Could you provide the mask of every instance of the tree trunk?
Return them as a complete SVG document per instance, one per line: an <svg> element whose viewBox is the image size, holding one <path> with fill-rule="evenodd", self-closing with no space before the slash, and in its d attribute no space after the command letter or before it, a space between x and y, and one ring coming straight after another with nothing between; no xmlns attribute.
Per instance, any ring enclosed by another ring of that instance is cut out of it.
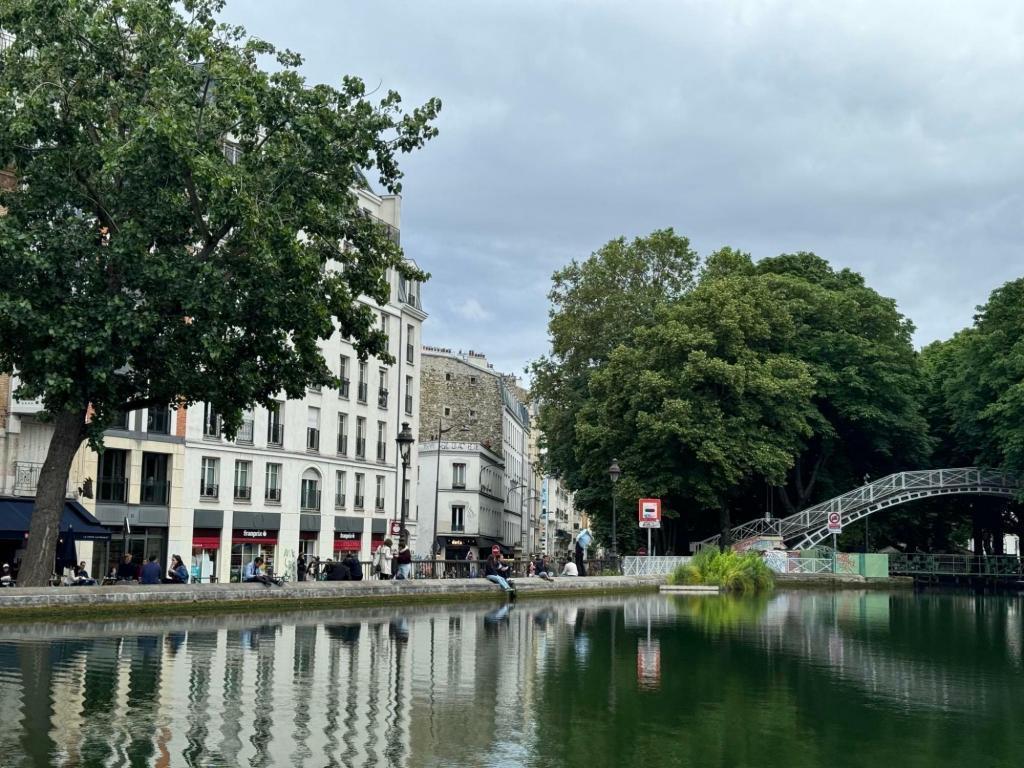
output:
<svg viewBox="0 0 1024 768"><path fill-rule="evenodd" d="M48 580L54 569L60 522L66 498L66 490L70 468L75 455L85 436L85 408L77 411L62 412L53 419L54 430L45 461L40 472L26 551L18 575L18 586L47 586Z"/></svg>
<svg viewBox="0 0 1024 768"><path fill-rule="evenodd" d="M732 543L731 534L731 525L729 509L724 505L720 509L720 529L721 533L720 542L720 550L724 552L731 547Z"/></svg>

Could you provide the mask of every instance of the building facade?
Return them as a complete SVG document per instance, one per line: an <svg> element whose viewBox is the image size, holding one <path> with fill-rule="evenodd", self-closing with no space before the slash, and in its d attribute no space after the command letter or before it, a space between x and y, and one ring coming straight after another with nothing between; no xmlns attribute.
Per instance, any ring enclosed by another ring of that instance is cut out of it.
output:
<svg viewBox="0 0 1024 768"><path fill-rule="evenodd" d="M390 365L376 358L360 361L351 344L337 333L320 345L326 361L342 385L337 389L310 389L302 400L277 399L270 408L260 407L245 415L242 428L231 442L223 436L219 416L204 402L189 407L185 440L185 510L170 547L191 554L193 572L205 579L237 581L245 564L260 555L274 572L294 577L296 561L300 553L325 559L351 551L364 561L387 536L395 536L401 512L402 463L395 440L404 422L416 434L419 424L420 331L424 317L418 285L409 283L392 269L390 300L383 306L368 301L378 315L380 326L389 336L389 351L395 362ZM396 238L400 230L400 198L358 190L362 207L387 225ZM413 447L404 497L408 506L416 470L416 451ZM415 509L409 509L406 526L412 541L416 537Z"/></svg>
<svg viewBox="0 0 1024 768"><path fill-rule="evenodd" d="M495 371L485 355L471 351L464 354L442 348L424 347L421 371L422 408L419 434L420 472L416 486L422 535L415 554L428 557L436 543L444 559L462 559L471 548L476 556L486 556L496 543L507 553L530 551L528 518L532 469L529 459L530 424L527 408L518 394L514 378Z"/></svg>

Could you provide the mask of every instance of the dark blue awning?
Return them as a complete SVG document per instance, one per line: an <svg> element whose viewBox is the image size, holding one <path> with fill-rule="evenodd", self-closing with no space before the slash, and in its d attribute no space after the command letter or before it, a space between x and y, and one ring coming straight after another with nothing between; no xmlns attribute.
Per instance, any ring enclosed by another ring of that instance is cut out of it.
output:
<svg viewBox="0 0 1024 768"><path fill-rule="evenodd" d="M20 498L0 497L0 540L20 540L26 538L29 528L35 499L29 498ZM77 501L66 500L59 529L63 534L73 527L75 540L110 540L111 532L105 527Z"/></svg>

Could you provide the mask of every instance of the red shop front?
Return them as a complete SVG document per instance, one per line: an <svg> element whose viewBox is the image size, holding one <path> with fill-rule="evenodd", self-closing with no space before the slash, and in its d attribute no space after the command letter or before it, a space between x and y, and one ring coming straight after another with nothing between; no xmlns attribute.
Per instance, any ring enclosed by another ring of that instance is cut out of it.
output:
<svg viewBox="0 0 1024 768"><path fill-rule="evenodd" d="M336 531L334 541L334 552L352 552L358 554L361 548L361 534L356 532L346 531Z"/></svg>
<svg viewBox="0 0 1024 768"><path fill-rule="evenodd" d="M263 557L266 573L273 573L278 541L278 531L266 529L234 529L232 533L230 580L234 582L241 581L243 568L258 557Z"/></svg>
<svg viewBox="0 0 1024 768"><path fill-rule="evenodd" d="M216 582L216 569L217 557L220 547L220 530L211 528L195 528L193 531L191 569L190 573L194 582Z"/></svg>

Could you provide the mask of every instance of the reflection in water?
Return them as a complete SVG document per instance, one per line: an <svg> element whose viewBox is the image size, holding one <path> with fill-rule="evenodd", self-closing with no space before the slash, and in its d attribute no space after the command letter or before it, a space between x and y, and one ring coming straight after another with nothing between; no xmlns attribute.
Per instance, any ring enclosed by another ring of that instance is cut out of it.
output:
<svg viewBox="0 0 1024 768"><path fill-rule="evenodd" d="M714 597L607 599L476 608L368 610L257 617L7 627L0 630L0 764L36 766L146 765L151 766L443 766L760 765L773 766L864 765L911 753L919 765L1018 765L1024 739L1015 726L1024 697L1020 599L861 593L781 593L771 598L742 600Z"/></svg>

